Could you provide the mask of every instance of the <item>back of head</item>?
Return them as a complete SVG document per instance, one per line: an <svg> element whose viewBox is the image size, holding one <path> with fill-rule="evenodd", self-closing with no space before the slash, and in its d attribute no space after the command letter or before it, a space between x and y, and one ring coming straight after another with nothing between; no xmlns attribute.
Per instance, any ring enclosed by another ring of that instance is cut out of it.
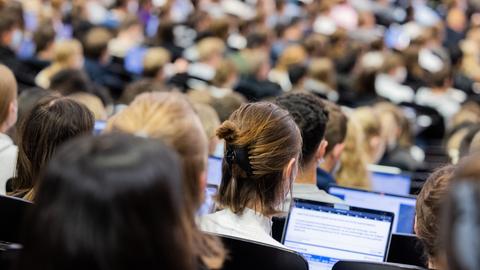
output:
<svg viewBox="0 0 480 270"><path fill-rule="evenodd" d="M333 89L335 89L336 79L335 72L335 68L333 63L330 59L326 58L317 58L313 59L309 66L308 72L308 76L313 79L324 83Z"/></svg>
<svg viewBox="0 0 480 270"><path fill-rule="evenodd" d="M242 104L246 103L246 101L245 97L238 93L234 92L232 92L220 98L217 98L213 99L211 106L216 110L221 122L226 121L234 111L238 109Z"/></svg>
<svg viewBox="0 0 480 270"><path fill-rule="evenodd" d="M139 96L125 109L113 117L108 121L106 131L118 131L141 135L160 139L177 151L182 159L185 173L186 198L191 204L192 211L200 205L202 199L201 196L199 180L201 173L205 170L207 155L207 139L200 121L198 117L186 97L179 93L174 93L158 92L156 93L144 93Z"/></svg>
<svg viewBox="0 0 480 270"><path fill-rule="evenodd" d="M95 120L99 120L103 121L107 120L108 115L106 110L103 104L101 99L96 96L92 94L86 93L77 93L73 94L68 96L68 97L78 102L79 103L84 105L93 113Z"/></svg>
<svg viewBox="0 0 480 270"><path fill-rule="evenodd" d="M33 41L36 46L35 48L37 53L41 52L48 48L55 41L55 37L56 33L54 28L52 24L48 22L48 23L43 22L39 25L33 34Z"/></svg>
<svg viewBox="0 0 480 270"><path fill-rule="evenodd" d="M329 120L328 113L325 109L323 101L319 98L312 94L304 93L295 93L293 94L289 94L276 98L275 103L288 111L295 121L299 128L302 135L303 146L302 147L302 156L301 163L302 167L309 164L314 158L320 144L324 138L326 125Z"/></svg>
<svg viewBox="0 0 480 270"><path fill-rule="evenodd" d="M54 62L55 62L66 67L73 67L69 65L71 65L74 57L77 55L83 55L82 44L78 41L73 39L71 40L62 40L55 42L54 47Z"/></svg>
<svg viewBox="0 0 480 270"><path fill-rule="evenodd" d="M72 141L61 148L52 159L41 179L37 198L30 221L18 269L104 269L133 269L137 268L178 269L192 269L195 262L193 255L191 233L185 221L184 203L182 199L182 192L180 163L176 153L157 141L125 135L116 134L97 137L86 137Z"/></svg>
<svg viewBox="0 0 480 270"><path fill-rule="evenodd" d="M65 69L56 73L51 79L49 88L54 91L56 91L63 95L70 95L79 92L92 92L92 87L93 89L92 83L88 77L83 71L75 69Z"/></svg>
<svg viewBox="0 0 480 270"><path fill-rule="evenodd" d="M159 139L175 150L179 155L183 172L182 193L189 221L194 227L194 214L203 200L203 193L201 179L206 169L207 155L207 139L201 123L193 108L184 95L176 92L158 92L154 93L145 93L140 95L125 109L108 120L105 132L123 132ZM223 248L216 238L202 235L195 231L195 254L208 266L219 267L223 262L224 253Z"/></svg>
<svg viewBox="0 0 480 270"><path fill-rule="evenodd" d="M325 107L328 113L329 119L326 126L325 139L328 143L325 154L328 155L333 150L336 145L344 143L347 133L347 127L348 119L346 115L344 114L339 106L331 102L324 100Z"/></svg>
<svg viewBox="0 0 480 270"><path fill-rule="evenodd" d="M16 122L10 123L6 122L12 122L12 106L16 105L17 93L17 83L13 73L9 68L3 65L0 65L0 132L3 125L6 124L10 127ZM16 110L15 112L15 116L13 120L17 121L16 120Z"/></svg>
<svg viewBox="0 0 480 270"><path fill-rule="evenodd" d="M170 53L165 49L161 47L152 48L148 49L144 56L143 61L143 72L144 76L152 78L156 77L163 68L171 59Z"/></svg>
<svg viewBox="0 0 480 270"><path fill-rule="evenodd" d="M365 137L365 141L361 142L369 158L369 162L376 163L383 155L385 148L385 143L382 137L382 127L379 115L374 109L367 107L362 107L355 110L352 114L350 120L356 122L362 130Z"/></svg>
<svg viewBox="0 0 480 270"><path fill-rule="evenodd" d="M302 64L307 58L307 54L304 48L300 45L291 45L284 50L280 56L277 63L276 68L283 71L287 71L288 67L291 65L298 64Z"/></svg>
<svg viewBox="0 0 480 270"><path fill-rule="evenodd" d="M214 152L216 148L217 140L216 134L216 130L220 125L220 121L218 115L214 109L210 106L206 104L198 103L194 103L194 108L201 122L208 140L209 140L209 154Z"/></svg>
<svg viewBox="0 0 480 270"><path fill-rule="evenodd" d="M347 127L347 134L345 140L345 146L342 154L340 160L341 165L336 175L337 183L342 186L366 189L370 189L371 187L370 177L367 168L368 163L367 160L367 154L363 145L365 142L365 136L361 128L358 123L350 118Z"/></svg>
<svg viewBox="0 0 480 270"><path fill-rule="evenodd" d="M154 92L158 92L167 91L166 86L162 83L152 79L140 79L142 80L137 80L127 85L121 96L118 101L119 103L123 104L128 105L139 95L143 93Z"/></svg>
<svg viewBox="0 0 480 270"><path fill-rule="evenodd" d="M300 132L296 124L287 111L271 103L261 102L257 103L244 104L230 116L229 120L225 121L217 131L217 136L225 141L225 156L223 166L222 182L220 186L218 200L221 206L229 209L236 213L242 213L246 208L259 207L256 211L266 215L270 215L276 213L279 205L283 202L288 189L285 181L289 180L291 185L293 181L292 175L285 175L284 168L294 159L298 159L300 155L302 142Z"/></svg>
<svg viewBox="0 0 480 270"><path fill-rule="evenodd" d="M105 53L108 47L108 42L114 37L107 29L100 27L95 27L88 31L83 40L83 44L85 52L85 56L92 59L97 60Z"/></svg>
<svg viewBox="0 0 480 270"><path fill-rule="evenodd" d="M455 172L449 192L443 207L441 239L441 247L446 256L444 269L456 269L461 270L476 269L480 268L480 255L478 247L478 237L480 233L480 210L478 206L480 203L480 172L478 164L479 155L473 155L466 158L460 162Z"/></svg>
<svg viewBox="0 0 480 270"><path fill-rule="evenodd" d="M415 233L419 238L423 245L425 254L428 260L430 269L439 269L438 266L439 260L442 255L439 251L440 239L440 232L441 210L447 195L454 172L455 168L454 166L445 166L435 171L426 181L417 197L416 212Z"/></svg>
<svg viewBox="0 0 480 270"><path fill-rule="evenodd" d="M226 46L225 48L225 43L219 38L212 37L208 37L199 41L196 47L198 53L198 57L200 61L206 61L210 59L212 57L216 55L221 55L225 52Z"/></svg>
<svg viewBox="0 0 480 270"><path fill-rule="evenodd" d="M35 105L28 116L22 122L20 128L20 136L19 151L17 165L17 174L12 183L14 193L19 194L31 191L36 185L36 181L41 171L48 163L54 153L61 144L78 136L91 133L94 125L94 118L91 112L84 106L70 99L66 98L52 96L44 99ZM30 193L26 198L30 200L34 199L35 193Z"/></svg>

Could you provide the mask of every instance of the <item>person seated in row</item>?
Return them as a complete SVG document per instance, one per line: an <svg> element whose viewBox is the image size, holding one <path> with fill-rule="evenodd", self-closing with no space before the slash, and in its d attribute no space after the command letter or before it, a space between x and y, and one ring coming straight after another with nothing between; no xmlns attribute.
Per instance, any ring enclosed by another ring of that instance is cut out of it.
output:
<svg viewBox="0 0 480 270"><path fill-rule="evenodd" d="M17 147L12 140L6 133L14 126L17 121L17 113L18 109L17 96L17 83L13 73L9 68L3 65L0 65L0 195L5 195L6 191L6 186L7 180L13 176L15 172L15 167L18 151Z"/></svg>
<svg viewBox="0 0 480 270"><path fill-rule="evenodd" d="M279 247L284 247L271 237L271 218L281 212L283 202L290 191L297 174L302 142L300 131L292 118L287 111L274 104L265 102L244 104L229 117L217 130L217 136L225 141L225 146L221 185L220 186L217 201L221 211L200 217L198 221L200 228L207 232L238 237Z"/></svg>
<svg viewBox="0 0 480 270"><path fill-rule="evenodd" d="M202 234L195 226L195 214L204 200L204 192L206 185L206 173L208 153L208 141L200 120L186 96L180 93L172 92L153 92L139 95L131 104L108 121L105 132L123 132L160 140L177 151L180 157L183 170L183 196L189 224L194 228L190 233L194 235L195 254L208 269L216 269L221 268L225 255L222 243L215 237Z"/></svg>
<svg viewBox="0 0 480 270"><path fill-rule="evenodd" d="M345 146L345 142L347 134L348 119L339 106L331 102L324 101L325 107L329 116L329 121L327 122L325 134L325 139L328 143L325 152L324 158L322 163L320 163L317 169L317 186L321 189L328 191L328 186L336 184L335 176L340 167L340 160Z"/></svg>
<svg viewBox="0 0 480 270"><path fill-rule="evenodd" d="M425 255L426 263L429 269L441 269L440 266L445 262L442 262L444 255L439 249L440 233L440 226L442 206L446 198L452 179L455 170L455 166L446 166L437 170L432 174L428 178L417 197L415 225L414 227L416 235L421 241Z"/></svg>
<svg viewBox="0 0 480 270"><path fill-rule="evenodd" d="M56 96L50 96L37 103L26 118L22 122L20 128L20 135L19 150L15 176L10 180L10 184L12 191L8 195L19 197L31 201L35 200L38 181L41 171L46 166L57 149L61 144L78 136L92 133L94 125L94 116L86 107L68 98Z"/></svg>
<svg viewBox="0 0 480 270"><path fill-rule="evenodd" d="M187 213L183 194L181 161L175 152L157 140L137 137L121 134L96 137L83 137L70 142L60 148L50 162L40 182L35 204L29 217L23 245L16 269L23 270L35 268L55 270L72 269L110 270L145 269L188 270L201 269L195 256L194 242L191 225L186 218Z"/></svg>
<svg viewBox="0 0 480 270"><path fill-rule="evenodd" d="M295 93L289 94L279 97L275 100L276 104L288 111L297 124L301 132L303 144L302 149L302 154L299 165L299 173L292 188L293 197L303 199L333 203L341 203L342 201L336 197L329 194L317 187L317 165L323 161L328 143L324 138L327 122L329 121L328 114L321 99L312 94L304 93Z"/></svg>

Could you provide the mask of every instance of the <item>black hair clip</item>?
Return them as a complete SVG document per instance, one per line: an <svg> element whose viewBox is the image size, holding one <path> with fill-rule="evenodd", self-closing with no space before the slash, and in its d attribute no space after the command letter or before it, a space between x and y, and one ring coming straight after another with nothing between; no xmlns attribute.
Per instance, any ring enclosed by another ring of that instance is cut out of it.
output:
<svg viewBox="0 0 480 270"><path fill-rule="evenodd" d="M235 163L236 164L247 173L248 177L253 175L253 170L250 163L248 155L248 151L246 147L238 148L231 145L227 145L226 150L225 159L231 170L233 164Z"/></svg>

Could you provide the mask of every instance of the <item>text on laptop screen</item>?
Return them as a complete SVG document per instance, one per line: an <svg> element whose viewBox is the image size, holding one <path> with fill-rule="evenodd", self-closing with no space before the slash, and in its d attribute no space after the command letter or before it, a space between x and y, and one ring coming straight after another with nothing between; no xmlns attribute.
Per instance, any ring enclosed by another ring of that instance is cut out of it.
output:
<svg viewBox="0 0 480 270"><path fill-rule="evenodd" d="M357 207L374 209L394 213L395 216L393 226L393 232L400 233L413 234L414 230L415 211L416 199L415 197L401 196L391 195L346 188L332 186L329 189L329 193L340 198L345 201L346 204Z"/></svg>
<svg viewBox="0 0 480 270"><path fill-rule="evenodd" d="M222 158L210 157L208 158L207 177L207 183L213 185L220 186L221 181L222 177Z"/></svg>
<svg viewBox="0 0 480 270"><path fill-rule="evenodd" d="M387 251L394 214L362 209L335 206L328 204L295 199L295 204L291 210L283 240L285 246L302 254L308 260L310 270L330 270L338 260L362 260L378 262L383 262Z"/></svg>
<svg viewBox="0 0 480 270"><path fill-rule="evenodd" d="M403 195L407 195L410 193L411 181L411 177L405 174L396 174L377 172L372 172L372 188L374 191L392 194Z"/></svg>

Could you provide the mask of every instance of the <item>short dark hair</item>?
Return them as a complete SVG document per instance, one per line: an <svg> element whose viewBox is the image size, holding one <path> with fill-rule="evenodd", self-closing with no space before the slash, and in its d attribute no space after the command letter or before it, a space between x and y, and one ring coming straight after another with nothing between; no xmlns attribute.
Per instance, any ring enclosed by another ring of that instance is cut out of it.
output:
<svg viewBox="0 0 480 270"><path fill-rule="evenodd" d="M7 32L13 29L17 24L17 20L13 15L8 13L4 11L1 11L0 14L0 35L2 35Z"/></svg>
<svg viewBox="0 0 480 270"><path fill-rule="evenodd" d="M48 48L48 46L54 42L55 41L56 33L51 23L42 23L36 30L33 34L33 40L36 46L35 48L36 52L37 53L38 53Z"/></svg>
<svg viewBox="0 0 480 270"><path fill-rule="evenodd" d="M109 41L113 38L112 34L108 29L101 27L94 27L88 31L83 39L84 53L86 57L98 60L107 49Z"/></svg>
<svg viewBox="0 0 480 270"><path fill-rule="evenodd" d="M164 269L169 270L178 269L195 270L196 260L192 246L190 227L185 218L186 213L181 184L182 173L179 158L175 152L158 141L124 134L113 134L96 137L85 137L74 140L61 147L50 163L41 180L37 199L30 218L32 226L25 231L26 238L17 269L27 270L32 268L57 270L64 269L116 269L121 270L141 268Z"/></svg>
<svg viewBox="0 0 480 270"><path fill-rule="evenodd" d="M328 121L328 113L325 109L325 106L322 100L314 95L309 93L294 93L281 96L275 99L275 103L288 111L295 121L301 132L303 141L301 165L303 166L310 162L313 158L315 153L324 137L327 123Z"/></svg>

